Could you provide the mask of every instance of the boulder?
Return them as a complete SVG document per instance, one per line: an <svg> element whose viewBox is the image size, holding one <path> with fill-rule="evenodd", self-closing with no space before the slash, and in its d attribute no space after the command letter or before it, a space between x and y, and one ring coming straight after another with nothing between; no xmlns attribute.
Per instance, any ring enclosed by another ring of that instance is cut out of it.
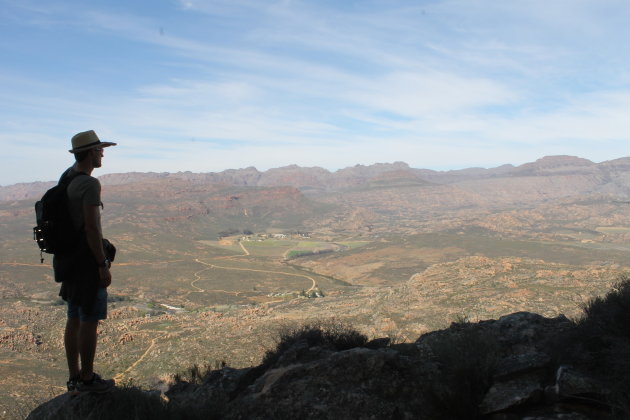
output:
<svg viewBox="0 0 630 420"><path fill-rule="evenodd" d="M302 339L288 342L258 366L244 369L223 368L198 377L195 382L177 381L164 393L133 388L118 389L103 395L82 394L75 397L64 394L40 406L29 415L28 420L49 419L197 419L429 419L482 418L492 420L612 419L611 408L606 403L609 392L606 384L586 373L582 366L555 366L554 338L576 327L563 316L547 318L532 313L520 312L492 320L470 323L455 323L446 329L425 334L413 343L392 344L386 339L377 339L339 351L329 342L316 343Z"/></svg>

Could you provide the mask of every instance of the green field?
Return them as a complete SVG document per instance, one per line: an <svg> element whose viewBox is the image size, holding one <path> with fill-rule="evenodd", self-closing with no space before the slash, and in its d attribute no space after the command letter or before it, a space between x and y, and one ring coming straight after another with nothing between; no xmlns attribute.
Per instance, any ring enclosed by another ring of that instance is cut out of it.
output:
<svg viewBox="0 0 630 420"><path fill-rule="evenodd" d="M309 255L315 252L322 251L335 251L350 250L362 247L371 242L368 241L341 241L335 242L311 240L271 239L258 239L240 241L240 238L234 237L230 238L226 238L220 241L212 240L200 240L199 243L205 246L224 250L243 255L245 254L244 247L251 256L277 258L293 258L299 256Z"/></svg>

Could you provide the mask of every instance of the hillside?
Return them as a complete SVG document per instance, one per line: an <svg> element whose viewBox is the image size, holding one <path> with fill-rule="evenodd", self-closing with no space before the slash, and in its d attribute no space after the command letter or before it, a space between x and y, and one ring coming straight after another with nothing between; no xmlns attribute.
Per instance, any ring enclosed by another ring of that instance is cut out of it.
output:
<svg viewBox="0 0 630 420"><path fill-rule="evenodd" d="M626 203L630 200L630 157L597 164L577 157L554 156L516 167L506 165L492 169L470 169L442 172L410 168L404 163L361 165L332 172L319 168L284 167L261 172L251 168L203 174L187 173L135 173L104 175L100 178L104 188L104 200L114 217L104 219L112 226L132 223L128 228L153 229L158 225L167 231L180 232L198 237L213 236L222 231L265 230L271 229L319 231L324 234L367 235L390 233L404 234L479 227L511 236L516 229L539 238L575 229L594 232L598 227L630 226ZM10 229L14 223L13 217L32 214L32 203L51 183L33 183L0 187L0 227ZM608 231L609 236L622 232Z"/></svg>
<svg viewBox="0 0 630 420"><path fill-rule="evenodd" d="M630 400L628 393L630 366L626 356L630 348L629 325L630 283L626 279L605 297L591 301L580 321L575 324L563 316L548 318L529 312L520 312L476 323L458 321L446 329L425 334L409 344L397 344L386 338L372 340L340 323L320 323L294 327L283 331L275 348L267 352L261 364L243 369L224 367L206 371L192 366L187 374L177 376L167 388L145 392L132 387L124 387L102 396L83 394L78 396L62 395L40 406L29 415L30 420L87 418L94 419L170 418L205 419L412 419L603 419L630 418Z"/></svg>

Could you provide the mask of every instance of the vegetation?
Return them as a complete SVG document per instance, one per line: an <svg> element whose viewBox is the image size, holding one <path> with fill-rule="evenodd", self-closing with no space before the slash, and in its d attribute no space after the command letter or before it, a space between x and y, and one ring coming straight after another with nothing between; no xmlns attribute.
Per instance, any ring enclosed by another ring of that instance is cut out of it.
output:
<svg viewBox="0 0 630 420"><path fill-rule="evenodd" d="M334 320L281 326L274 337L275 345L267 351L260 365L249 369L228 369L223 361L201 367L195 365L174 377L169 392L169 403L159 397L159 393L145 391L128 383L115 390L110 397L93 399L73 408L64 418L117 419L217 419L233 411L229 403L270 369L303 362L314 354L309 350L315 347L333 351L343 351L358 347L379 348L370 345L366 336L344 322ZM416 343L388 344L401 356L389 360L383 374L403 380L408 394L402 397L410 413L423 414L418 418L481 419L479 407L491 384L502 352L498 339L477 323L469 323L465 317L461 317L447 329L428 333ZM568 334L555 338L555 344L559 350L556 366L567 364L590 367L593 375L598 376L603 388L611 390L607 402L615 418L626 418L630 410L630 362L627 357L630 352L630 277L624 276L606 296L592 299L585 307L583 317L576 321ZM384 383L373 389L387 394ZM178 400L178 392L185 397ZM210 388L203 388L209 384L215 384Z"/></svg>
<svg viewBox="0 0 630 420"><path fill-rule="evenodd" d="M579 321L578 328L588 335L612 336L626 339L630 339L630 275L626 275L621 277L618 283L613 286L612 290L603 297L596 297L590 300L584 309L585 316Z"/></svg>
<svg viewBox="0 0 630 420"><path fill-rule="evenodd" d="M559 355L559 364L577 364L590 367L590 374L600 379L611 392L608 402L613 412L622 417L630 414L630 360L628 356L630 352L630 276L626 275L621 277L618 283L603 297L597 297L590 300L584 307L584 316L576 322L576 326L573 331L559 338L556 344Z"/></svg>
<svg viewBox="0 0 630 420"><path fill-rule="evenodd" d="M218 232L218 237L220 238L232 236L232 235L237 234L240 232L238 229L231 228L223 231Z"/></svg>
<svg viewBox="0 0 630 420"><path fill-rule="evenodd" d="M113 294L109 293L107 299L108 303L123 302L128 302L132 301L132 297L130 296L121 295Z"/></svg>
<svg viewBox="0 0 630 420"><path fill-rule="evenodd" d="M214 371L219 370L227 366L226 361L215 361L214 365L207 364L201 367L195 364L184 371L173 375L173 380L175 384L187 383L199 385L204 383L204 382Z"/></svg>
<svg viewBox="0 0 630 420"><path fill-rule="evenodd" d="M334 321L316 322L295 326L285 326L280 329L276 342L275 348L266 352L262 362L263 367L275 364L289 348L293 346L298 342L303 341L308 348L318 346L337 351L347 350L352 348L364 346L368 340L366 336L358 332L348 325L340 321L332 320Z"/></svg>
<svg viewBox="0 0 630 420"><path fill-rule="evenodd" d="M495 338L474 328L475 324L465 322L452 324L448 334L441 334L429 343L434 359L440 366L440 371L427 386L427 395L441 418L458 419L471 419L479 417L479 406L492 382L492 376L497 359L499 348Z"/></svg>
<svg viewBox="0 0 630 420"><path fill-rule="evenodd" d="M297 258L305 256L314 255L314 251L302 250L290 250L286 255L287 259L290 259Z"/></svg>

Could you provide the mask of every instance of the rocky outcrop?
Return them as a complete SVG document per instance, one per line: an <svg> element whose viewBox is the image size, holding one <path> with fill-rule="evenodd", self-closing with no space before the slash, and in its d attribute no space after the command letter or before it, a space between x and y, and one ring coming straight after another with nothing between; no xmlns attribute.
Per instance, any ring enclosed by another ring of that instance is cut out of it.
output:
<svg viewBox="0 0 630 420"><path fill-rule="evenodd" d="M493 320L476 323L454 323L447 329L426 334L413 343L393 344L387 339L378 339L341 351L326 343L312 343L305 339L295 339L257 367L242 369L224 368L213 371L195 381L178 381L166 390L141 391L133 388L121 388L101 396L83 394L73 397L63 394L32 411L28 419L100 419L151 418L290 419L444 419L470 418L503 419L614 419L608 396L611 391L606 383L592 376L583 367L560 364L557 359L559 338L573 330L576 325L563 316L549 319L533 313L519 312Z"/></svg>

